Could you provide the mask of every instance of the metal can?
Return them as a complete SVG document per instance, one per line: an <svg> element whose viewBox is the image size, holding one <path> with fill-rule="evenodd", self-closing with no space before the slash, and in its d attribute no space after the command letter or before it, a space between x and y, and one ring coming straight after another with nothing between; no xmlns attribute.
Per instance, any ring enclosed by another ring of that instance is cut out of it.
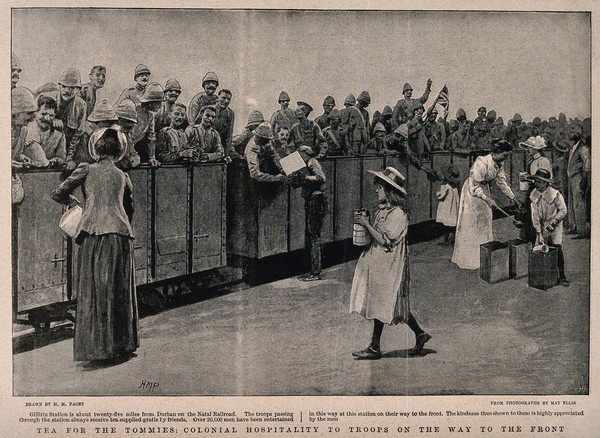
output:
<svg viewBox="0 0 600 438"><path fill-rule="evenodd" d="M357 246L365 246L371 244L371 236L365 227L357 223L353 223L353 244ZM370 216L368 210L364 209L355 210L354 215Z"/></svg>

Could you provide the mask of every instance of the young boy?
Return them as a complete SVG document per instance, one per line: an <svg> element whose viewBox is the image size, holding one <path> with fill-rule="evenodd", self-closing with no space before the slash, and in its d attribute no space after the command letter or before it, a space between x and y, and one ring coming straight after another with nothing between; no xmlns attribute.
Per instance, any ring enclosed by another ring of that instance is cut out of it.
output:
<svg viewBox="0 0 600 438"><path fill-rule="evenodd" d="M567 214L567 208L562 194L557 190L551 187L552 180L550 172L546 169L540 168L532 176L528 178L533 184L535 188L530 195L532 221L537 235L536 240L536 245L547 244L556 247L558 251L558 259L559 283L566 288L570 284L565 275L565 266L564 255L562 249L563 221Z"/></svg>

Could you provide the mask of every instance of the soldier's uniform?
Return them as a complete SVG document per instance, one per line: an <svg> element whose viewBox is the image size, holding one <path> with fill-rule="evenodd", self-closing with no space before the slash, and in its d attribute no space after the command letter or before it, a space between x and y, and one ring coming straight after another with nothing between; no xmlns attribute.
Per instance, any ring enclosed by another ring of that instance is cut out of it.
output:
<svg viewBox="0 0 600 438"><path fill-rule="evenodd" d="M418 103L424 104L427 101L431 91L431 84L429 81L422 96L418 99L412 98L405 98L398 100L393 110L391 122L392 128L395 129L400 125L407 122L410 114L411 107ZM412 86L408 83L404 83L402 94L404 94L407 90L412 90Z"/></svg>

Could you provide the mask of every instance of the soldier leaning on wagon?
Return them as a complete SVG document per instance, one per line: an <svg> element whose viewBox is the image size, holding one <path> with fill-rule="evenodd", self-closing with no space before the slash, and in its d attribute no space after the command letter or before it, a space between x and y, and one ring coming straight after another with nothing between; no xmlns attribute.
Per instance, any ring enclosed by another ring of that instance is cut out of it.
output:
<svg viewBox="0 0 600 438"><path fill-rule="evenodd" d="M285 126L291 129L294 124L298 121L296 117L295 112L289 109L290 98L288 94L284 90L279 94L278 102L281 108L271 115L270 123L274 134L276 133L279 126Z"/></svg>
<svg viewBox="0 0 600 438"><path fill-rule="evenodd" d="M286 182L286 177L282 171L278 156L272 145L273 135L271 126L269 122L263 122L256 128L254 137L248 143L245 150L245 156L251 178L260 182Z"/></svg>
<svg viewBox="0 0 600 438"><path fill-rule="evenodd" d="M401 160L406 164L411 164L416 168L420 170L422 166L420 159L413 151L411 151L408 145L409 130L407 125L403 124L396 129L392 135L388 135L385 139L385 149L381 150L384 155L389 153L398 154Z"/></svg>
<svg viewBox="0 0 600 438"><path fill-rule="evenodd" d="M351 94L345 99L344 103L345 109L341 110L341 123L342 127L346 132L348 136L350 146L348 151L349 155L363 154L366 150L367 140L367 126L361 112L355 106L356 101L354 96Z"/></svg>
<svg viewBox="0 0 600 438"><path fill-rule="evenodd" d="M387 134L391 134L393 132L392 123L392 117L393 111L391 107L389 106L385 106L381 114L381 122L384 127L385 127L386 131Z"/></svg>
<svg viewBox="0 0 600 438"><path fill-rule="evenodd" d="M335 99L331 96L326 96L323 102L323 107L324 113L313 121L323 130L329 126L329 115L335 106Z"/></svg>
<svg viewBox="0 0 600 438"><path fill-rule="evenodd" d="M164 98L164 93L160 84L155 82L149 83L140 99L141 105L137 107L137 124L131 129L131 137L135 146L135 149L139 155L142 163L148 163L152 166L157 166L160 164L156 158L155 154L156 144L155 117L156 112L160 107Z"/></svg>
<svg viewBox="0 0 600 438"><path fill-rule="evenodd" d="M148 84L151 73L147 66L140 64L135 67L134 76L135 86L125 89L121 94L115 103L116 106L126 99L130 99L138 108L141 104L140 97L142 97Z"/></svg>
<svg viewBox="0 0 600 438"><path fill-rule="evenodd" d="M38 110L33 95L27 88L18 86L11 90L11 148L12 168L15 169L32 166L37 167L45 167L48 163L41 145L34 143L26 148L27 125L33 120L35 111Z"/></svg>
<svg viewBox="0 0 600 438"><path fill-rule="evenodd" d="M334 108L328 115L329 122L328 120L329 126L323 130L323 135L328 143L326 155L329 156L339 156L348 155L348 151L350 147L350 142L347 133L341 126L341 112Z"/></svg>
<svg viewBox="0 0 600 438"><path fill-rule="evenodd" d="M422 142L424 143L425 149L430 152L444 150L446 142L446 134L444 125L440 123L436 120L438 113L434 107L430 113L426 121L423 125L422 134Z"/></svg>
<svg viewBox="0 0 600 438"><path fill-rule="evenodd" d="M422 122L422 115L424 111L423 105L419 102L415 102L409 111L409 117L406 123L408 128L408 148L412 151L420 158L424 158L426 154L421 136L423 127Z"/></svg>
<svg viewBox="0 0 600 438"><path fill-rule="evenodd" d="M115 164L121 169L125 170L130 168L139 166L141 160L135 149L135 145L131 136L131 131L137 123L137 110L134 102L129 99L125 99L115 109L118 119L118 123L121 131L125 136L127 143L127 148L125 156Z"/></svg>
<svg viewBox="0 0 600 438"><path fill-rule="evenodd" d="M22 71L21 67L20 62L15 54L11 53L11 88L15 88L17 85L20 79L20 75Z"/></svg>
<svg viewBox="0 0 600 438"><path fill-rule="evenodd" d="M590 232L587 222L587 216L585 199L587 190L591 184L591 162L590 149L582 139L582 128L580 124L572 123L571 126L569 136L573 144L568 151L568 157L567 172L569 188L568 205L568 218L571 229L567 231L567 234L576 234L573 238L577 239L590 238Z"/></svg>
<svg viewBox="0 0 600 438"><path fill-rule="evenodd" d="M373 136L369 142L367 146L367 154L371 153L378 154L382 154L382 151L385 147L385 140L386 132L385 128L381 123L377 123L374 129Z"/></svg>
<svg viewBox="0 0 600 438"><path fill-rule="evenodd" d="M87 149L87 145L84 141L84 132L87 126L86 118L87 112L86 102L78 95L81 84L81 80L79 71L70 67L62 74L58 83L60 88L56 116L54 126L58 129L62 129L66 139L67 147L66 166L67 170L72 170L76 168L78 163L85 162L90 162L90 157Z"/></svg>
<svg viewBox="0 0 600 438"><path fill-rule="evenodd" d="M366 91L362 91L357 98L356 108L358 109L363 117L365 123L366 131L366 142L368 143L370 136L370 119L369 112L365 109L371 104L371 99L369 93Z"/></svg>
<svg viewBox="0 0 600 438"><path fill-rule="evenodd" d="M206 106L217 104L217 96L215 93L219 83L217 75L213 72L207 72L203 79L202 84L204 91L197 94L191 99L188 109L188 122L193 125L201 123L201 117L200 110Z"/></svg>
<svg viewBox="0 0 600 438"><path fill-rule="evenodd" d="M56 113L57 103L51 96L40 95L37 102L38 108L34 115L36 119L27 125L27 134L25 138L25 146L26 156L28 150L38 150L38 146L42 148L45 156L41 163L47 165L59 165L64 164L66 157L66 141L63 133L53 127L53 123Z"/></svg>
<svg viewBox="0 0 600 438"><path fill-rule="evenodd" d="M230 156L236 156L232 153L235 151L237 157L243 158L244 156L245 149L247 145L254 135L254 130L264 121L264 117L260 111L254 110L249 115L247 124L242 133L238 134L233 137Z"/></svg>
<svg viewBox="0 0 600 438"><path fill-rule="evenodd" d="M224 150L225 157L229 157L232 150L231 146L233 137L233 129L235 121L235 115L233 110L229 107L232 97L231 91L227 89L221 89L218 94L218 100L215 107L217 112L216 118L212 127L219 133Z"/></svg>
<svg viewBox="0 0 600 438"><path fill-rule="evenodd" d="M458 122L459 124L458 130L452 134L451 139L451 147L453 151L457 151L466 152L472 149L472 142L470 132L470 121L466 120L462 122Z"/></svg>
<svg viewBox="0 0 600 438"><path fill-rule="evenodd" d="M417 99L412 98L413 87L408 83L403 84L403 91L404 99L398 100L393 110L391 126L394 130L400 125L407 122L410 114L410 109L415 103L419 102L424 105L428 99L431 90L432 80L428 79L425 91L421 97Z"/></svg>
<svg viewBox="0 0 600 438"><path fill-rule="evenodd" d="M97 90L104 87L106 79L106 67L99 65L92 66L89 76L90 82L83 84L79 94L82 99L86 102L87 114L91 114L96 104L97 94Z"/></svg>
<svg viewBox="0 0 600 438"><path fill-rule="evenodd" d="M212 128L216 115L216 110L214 106L209 105L202 108L199 113L200 117L200 123L190 126L185 130L188 137L188 147L196 149L199 153L199 159L203 162L215 162L224 159L224 152L219 134Z"/></svg>
<svg viewBox="0 0 600 438"><path fill-rule="evenodd" d="M186 127L186 109L185 105L176 102L170 107L171 111L169 116L170 122L170 126L162 128L157 137L157 148L156 152L158 160L162 162L172 162L184 160L199 160L199 151L188 147L188 139L185 131Z"/></svg>
<svg viewBox="0 0 600 438"><path fill-rule="evenodd" d="M294 145L296 149L303 145L311 147L315 153L316 158L321 158L327 154L327 142L321 131L321 130L315 122L308 119L308 115L312 112L313 108L306 102L298 101L295 114L298 121L291 129L289 142Z"/></svg>
<svg viewBox="0 0 600 438"><path fill-rule="evenodd" d="M158 134L162 129L170 126L171 122L170 116L172 107L176 102L182 90L179 83L176 79L172 78L165 83L164 93L165 99L156 114L155 119L155 129ZM187 127L187 117L186 117L183 128Z"/></svg>

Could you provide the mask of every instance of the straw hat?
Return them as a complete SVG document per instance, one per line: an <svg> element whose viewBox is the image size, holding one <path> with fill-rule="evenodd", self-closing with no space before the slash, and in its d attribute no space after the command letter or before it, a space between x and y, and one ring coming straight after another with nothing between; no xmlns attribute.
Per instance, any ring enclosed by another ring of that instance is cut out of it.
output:
<svg viewBox="0 0 600 438"><path fill-rule="evenodd" d="M406 179L398 170L391 166L387 166L385 170L381 171L374 171L368 170L366 171L374 175L378 178L382 180L390 186L400 192L406 195L407 194L406 190L402 186Z"/></svg>
<svg viewBox="0 0 600 438"><path fill-rule="evenodd" d="M529 137L526 141L520 142L519 141L519 146L522 148L532 148L538 150L542 149L546 147L546 143L544 138L538 135L539 136L533 137Z"/></svg>

